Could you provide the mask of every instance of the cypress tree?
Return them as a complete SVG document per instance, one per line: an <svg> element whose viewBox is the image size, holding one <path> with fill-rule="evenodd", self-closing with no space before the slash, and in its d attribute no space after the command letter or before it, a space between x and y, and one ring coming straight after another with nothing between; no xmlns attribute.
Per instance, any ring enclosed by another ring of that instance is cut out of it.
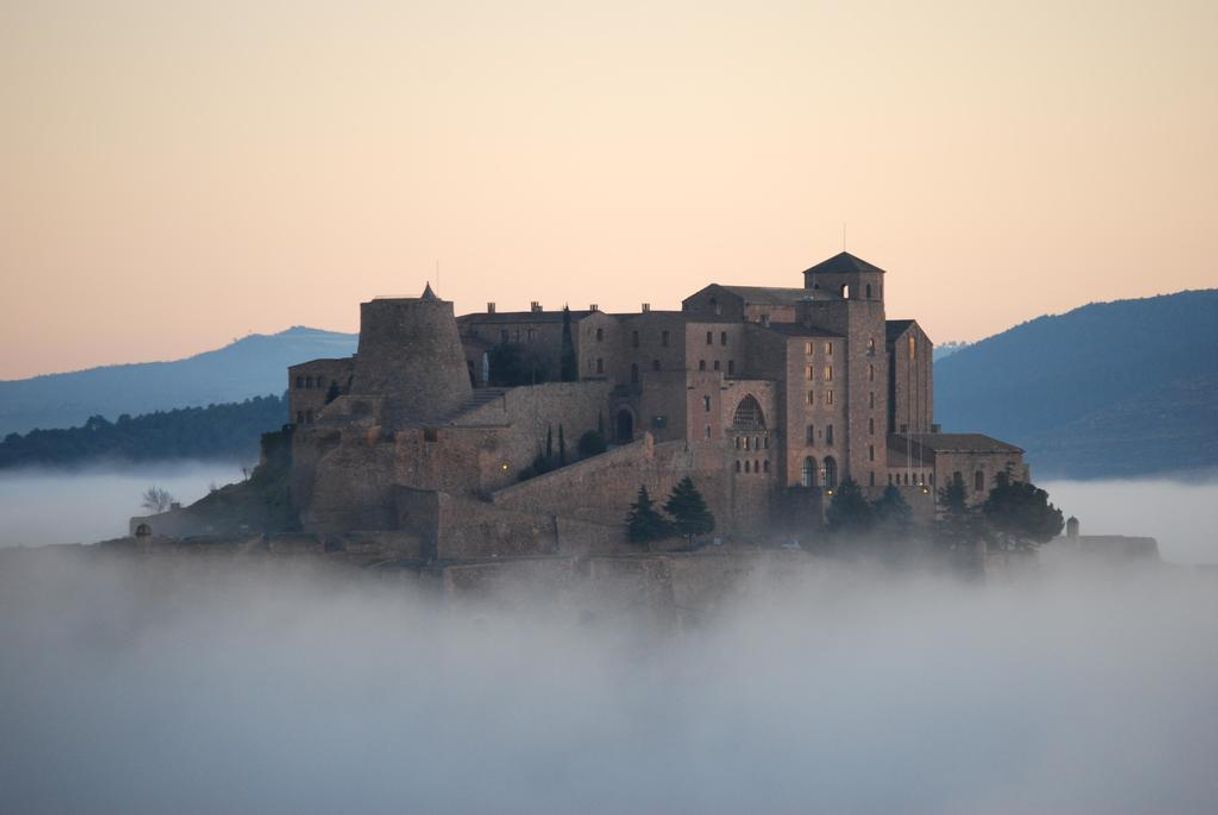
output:
<svg viewBox="0 0 1218 815"><path fill-rule="evenodd" d="M715 528L714 518L705 501L690 477L686 476L675 486L664 507L665 511L673 517L673 526L676 532L688 538L709 533Z"/></svg>
<svg viewBox="0 0 1218 815"><path fill-rule="evenodd" d="M563 308L563 324L561 346L560 379L564 382L573 382L578 380L578 363L573 343L571 313L568 305Z"/></svg>
<svg viewBox="0 0 1218 815"><path fill-rule="evenodd" d="M996 485L981 508L982 513L1003 548L1010 549L1032 550L1060 534L1063 527L1063 516L1061 511L1048 501L1048 492L1030 483L1011 480L1007 474L999 474Z"/></svg>

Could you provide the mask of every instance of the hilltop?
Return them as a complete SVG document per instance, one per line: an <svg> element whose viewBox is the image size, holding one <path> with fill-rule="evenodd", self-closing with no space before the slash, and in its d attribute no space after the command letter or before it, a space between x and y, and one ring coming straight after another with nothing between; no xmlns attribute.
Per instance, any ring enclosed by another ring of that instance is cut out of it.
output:
<svg viewBox="0 0 1218 815"><path fill-rule="evenodd" d="M1218 290L1200 290L1140 299L1090 304L1061 315L1041 317L964 348L935 363L935 415L946 430L979 429L1024 447L1038 477L1128 477L1218 466Z"/></svg>
<svg viewBox="0 0 1218 815"><path fill-rule="evenodd" d="M298 326L272 335L253 334L220 348L179 360L105 366L76 372L45 375L21 380L0 381L0 437L31 430L80 426L96 415L114 419L123 414L137 415L166 410L239 402L258 396L282 393L287 386L287 366L317 358L349 356L356 351L357 336Z"/></svg>

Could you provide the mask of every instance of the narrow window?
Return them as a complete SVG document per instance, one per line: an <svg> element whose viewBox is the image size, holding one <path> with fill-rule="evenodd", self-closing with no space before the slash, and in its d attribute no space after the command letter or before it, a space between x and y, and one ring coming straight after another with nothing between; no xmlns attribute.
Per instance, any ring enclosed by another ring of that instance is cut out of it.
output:
<svg viewBox="0 0 1218 815"><path fill-rule="evenodd" d="M832 366L826 366L824 370L824 381L832 381L833 377L833 370Z"/></svg>
<svg viewBox="0 0 1218 815"><path fill-rule="evenodd" d="M670 332L668 330L664 330L661 334L662 347L669 347L670 336Z"/></svg>
<svg viewBox="0 0 1218 815"><path fill-rule="evenodd" d="M874 381L875 377L875 367L872 363L869 367L869 381Z"/></svg>
<svg viewBox="0 0 1218 815"><path fill-rule="evenodd" d="M875 391L870 391L869 394L869 407L874 409L875 405Z"/></svg>
<svg viewBox="0 0 1218 815"><path fill-rule="evenodd" d="M985 480L983 471L976 471L975 476L974 490L979 493L984 491L984 482Z"/></svg>
<svg viewBox="0 0 1218 815"><path fill-rule="evenodd" d="M876 346L874 338L869 338L868 343L868 356L874 356L875 352Z"/></svg>
<svg viewBox="0 0 1218 815"><path fill-rule="evenodd" d="M869 434L874 436L875 430L875 422L874 417L869 417L868 422Z"/></svg>
<svg viewBox="0 0 1218 815"><path fill-rule="evenodd" d="M806 429L806 444L810 446L815 445L815 430L814 425L808 425Z"/></svg>
<svg viewBox="0 0 1218 815"><path fill-rule="evenodd" d="M653 371L660 371L661 367L660 361L658 359L652 361L652 367Z"/></svg>
<svg viewBox="0 0 1218 815"><path fill-rule="evenodd" d="M806 379L811 382L814 378L814 366L806 366Z"/></svg>
<svg viewBox="0 0 1218 815"><path fill-rule="evenodd" d="M834 390L827 390L825 393L825 405L834 405Z"/></svg>
<svg viewBox="0 0 1218 815"><path fill-rule="evenodd" d="M706 424L705 429L705 437L708 441L711 437L711 426Z"/></svg>
<svg viewBox="0 0 1218 815"><path fill-rule="evenodd" d="M303 389L303 377L297 376L295 379L295 385L296 389Z"/></svg>
<svg viewBox="0 0 1218 815"><path fill-rule="evenodd" d="M536 330L530 327L527 331L527 342L533 342L536 336Z"/></svg>
<svg viewBox="0 0 1218 815"><path fill-rule="evenodd" d="M603 358L597 358L596 363L596 371L599 375L604 373L604 362Z"/></svg>
<svg viewBox="0 0 1218 815"><path fill-rule="evenodd" d="M751 472L751 460L745 460L744 465L744 472L747 474Z"/></svg>
<svg viewBox="0 0 1218 815"><path fill-rule="evenodd" d="M711 412L711 397L708 395L703 395L704 412Z"/></svg>
<svg viewBox="0 0 1218 815"><path fill-rule="evenodd" d="M741 462L740 460L736 460L735 465L735 471L740 474L742 467Z"/></svg>
<svg viewBox="0 0 1218 815"><path fill-rule="evenodd" d="M869 461L874 462L875 460L875 447L873 444L869 446L868 450L869 454Z"/></svg>
<svg viewBox="0 0 1218 815"><path fill-rule="evenodd" d="M596 330L595 337L597 342L602 342L604 335L603 328L597 328Z"/></svg>
<svg viewBox="0 0 1218 815"><path fill-rule="evenodd" d="M723 331L720 335L720 341L722 346L727 346L727 332Z"/></svg>
<svg viewBox="0 0 1218 815"><path fill-rule="evenodd" d="M807 405L814 405L814 391L810 390L807 393Z"/></svg>
<svg viewBox="0 0 1218 815"><path fill-rule="evenodd" d="M728 374L733 375L735 370L734 365L734 360L728 360Z"/></svg>
<svg viewBox="0 0 1218 815"><path fill-rule="evenodd" d="M825 342L825 351L826 355L833 355L833 342Z"/></svg>
<svg viewBox="0 0 1218 815"><path fill-rule="evenodd" d="M874 487L876 482L875 476L875 472L869 472L869 486Z"/></svg>
<svg viewBox="0 0 1218 815"><path fill-rule="evenodd" d="M908 338L908 358L913 361L916 357L916 342L915 337L911 334Z"/></svg>
<svg viewBox="0 0 1218 815"><path fill-rule="evenodd" d="M632 332L632 347L639 348L639 332L636 330Z"/></svg>
<svg viewBox="0 0 1218 815"><path fill-rule="evenodd" d="M706 361L704 360L700 360L699 363L699 371L705 371L706 369Z"/></svg>
<svg viewBox="0 0 1218 815"><path fill-rule="evenodd" d="M765 473L768 473L770 469L770 464L768 459L763 461L763 469Z"/></svg>
<svg viewBox="0 0 1218 815"><path fill-rule="evenodd" d="M832 424L827 424L825 430L825 441L827 445L834 445L834 433Z"/></svg>
<svg viewBox="0 0 1218 815"><path fill-rule="evenodd" d="M809 356L813 355L814 351L814 343L810 342L805 343L805 354Z"/></svg>
<svg viewBox="0 0 1218 815"><path fill-rule="evenodd" d="M743 449L747 451L751 449L751 437L744 436L743 439Z"/></svg>
<svg viewBox="0 0 1218 815"><path fill-rule="evenodd" d="M706 345L713 345L713 332L709 330L706 334Z"/></svg>
<svg viewBox="0 0 1218 815"><path fill-rule="evenodd" d="M872 288L871 284L865 284L865 295L866 299L872 299ZM874 477L872 486L874 486Z"/></svg>
<svg viewBox="0 0 1218 815"><path fill-rule="evenodd" d="M639 381L639 370L638 365L632 363L631 368L631 382L637 384Z"/></svg>
<svg viewBox="0 0 1218 815"><path fill-rule="evenodd" d="M305 381L305 385L306 389L313 389L313 376L308 376Z"/></svg>
<svg viewBox="0 0 1218 815"><path fill-rule="evenodd" d="M713 371L720 371L721 367L721 364L719 360L713 360Z"/></svg>

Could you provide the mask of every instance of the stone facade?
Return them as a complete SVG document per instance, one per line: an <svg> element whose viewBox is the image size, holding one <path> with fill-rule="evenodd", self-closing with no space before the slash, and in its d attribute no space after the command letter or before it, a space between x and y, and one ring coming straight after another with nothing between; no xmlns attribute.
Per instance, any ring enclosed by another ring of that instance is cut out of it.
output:
<svg viewBox="0 0 1218 815"><path fill-rule="evenodd" d="M716 536L762 538L774 532L776 518L820 517L826 495L848 477L874 497L890 484L899 485L913 503L933 505L934 486L957 472L970 483L979 472L987 487L1003 468L1026 474L1019 449L975 434L938 434L933 422L932 342L914 320L887 320L883 295L884 271L844 252L804 271L802 288L709 285L684 300L680 311L545 310L539 303L525 312L488 311L459 317L428 288L423 296L363 303L359 352L354 360L319 360L290 369L290 384L314 382L314 388L293 388L294 444L293 491L305 530L323 533L396 529L420 541L431 557L444 560L597 551L622 543L624 518L641 485L660 501L683 476L692 477L717 517ZM578 461L579 437L596 432L611 444L609 452ZM552 471L526 480L546 452L548 437ZM560 436L566 456L557 462Z"/></svg>

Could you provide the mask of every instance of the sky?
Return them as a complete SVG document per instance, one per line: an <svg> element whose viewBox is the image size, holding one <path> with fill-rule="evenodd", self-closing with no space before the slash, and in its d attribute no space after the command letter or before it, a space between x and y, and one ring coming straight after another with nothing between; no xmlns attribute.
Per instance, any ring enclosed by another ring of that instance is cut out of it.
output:
<svg viewBox="0 0 1218 815"><path fill-rule="evenodd" d="M299 324L354 332L360 301L387 294L416 295L428 280L461 311L595 303L606 309L669 308L710 282L799 286L803 267L846 248L887 270L888 316L917 318L935 341L979 339L1027 319L1091 302L1218 286L1218 4L1211 2L732 2L680 0L604 3L351 0L347 2L0 1L0 268L7 319L0 321L0 378L189 355L253 332L273 332Z"/></svg>

